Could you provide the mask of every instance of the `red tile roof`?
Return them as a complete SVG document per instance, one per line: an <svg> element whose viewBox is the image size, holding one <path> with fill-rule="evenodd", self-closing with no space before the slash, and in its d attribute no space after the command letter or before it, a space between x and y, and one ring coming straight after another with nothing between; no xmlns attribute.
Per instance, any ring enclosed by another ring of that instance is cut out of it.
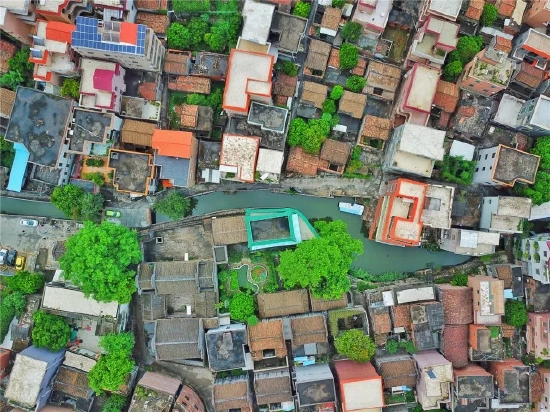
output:
<svg viewBox="0 0 550 412"><path fill-rule="evenodd" d="M454 368L458 368L466 366L469 360L468 351L468 325L446 325L444 326L441 350L446 359L452 362Z"/></svg>
<svg viewBox="0 0 550 412"><path fill-rule="evenodd" d="M392 307L392 311L394 328L403 327L407 330L411 330L410 305L397 305Z"/></svg>
<svg viewBox="0 0 550 412"><path fill-rule="evenodd" d="M154 82L144 82L139 85L138 89L138 93L141 98L148 100L156 100L156 90L157 84Z"/></svg>
<svg viewBox="0 0 550 412"><path fill-rule="evenodd" d="M189 105L185 104L181 106L175 106L174 109L175 113L181 116L180 121L180 126L195 128L197 125L198 116L198 112L199 106L197 105Z"/></svg>
<svg viewBox="0 0 550 412"><path fill-rule="evenodd" d="M319 158L318 156L306 153L301 147L291 147L289 154L286 169L287 172L294 172L309 176L314 176L316 175L319 163Z"/></svg>
<svg viewBox="0 0 550 412"><path fill-rule="evenodd" d="M436 106L442 109L444 112L453 113L455 110L459 100L459 90L458 86L454 83L449 82L440 80L437 86L435 97L433 103Z"/></svg>
<svg viewBox="0 0 550 412"><path fill-rule="evenodd" d="M329 58L328 62L328 66L334 68L339 69L340 67L339 49L333 48L332 49Z"/></svg>
<svg viewBox="0 0 550 412"><path fill-rule="evenodd" d="M439 286L441 299L440 299L443 305L444 317L444 323L447 325L461 325L468 324L473 322L472 293L472 289L466 286L452 286L448 284L443 284Z"/></svg>
<svg viewBox="0 0 550 412"><path fill-rule="evenodd" d="M191 157L193 138L193 134L190 132L155 129L152 138L152 148L156 150L159 155L189 159Z"/></svg>
<svg viewBox="0 0 550 412"><path fill-rule="evenodd" d="M458 114L464 117L472 117L475 113L475 107L471 106L461 106L458 110Z"/></svg>
<svg viewBox="0 0 550 412"><path fill-rule="evenodd" d="M479 21L481 17L483 10L485 2L484 0L470 0L469 6L465 14L465 17L475 20Z"/></svg>
<svg viewBox="0 0 550 412"><path fill-rule="evenodd" d="M274 84L274 88L273 93L275 95L279 95L283 96L290 97L294 96L296 89L298 76L289 76L283 73L278 73L277 78Z"/></svg>
<svg viewBox="0 0 550 412"><path fill-rule="evenodd" d="M498 8L498 14L505 17L511 17L515 9L516 4L516 0L501 0L499 5Z"/></svg>
<svg viewBox="0 0 550 412"><path fill-rule="evenodd" d="M166 15L162 15L153 13L143 12L138 12L136 16L136 24L144 24L153 30L157 34L165 34L170 22L169 21L169 17Z"/></svg>
<svg viewBox="0 0 550 412"><path fill-rule="evenodd" d="M16 46L5 40L0 40L0 73L6 73L9 69L8 64L8 60L14 55L17 50Z"/></svg>
<svg viewBox="0 0 550 412"><path fill-rule="evenodd" d="M494 49L495 48L497 50L502 51L509 54L512 49L512 41L509 39L499 36L495 36L495 40L496 40Z"/></svg>
<svg viewBox="0 0 550 412"><path fill-rule="evenodd" d="M364 76L366 70L367 64L366 60L359 58L358 63L355 68L354 67L351 71L351 74L357 75L362 77L363 76Z"/></svg>
<svg viewBox="0 0 550 412"><path fill-rule="evenodd" d="M533 404L541 401L542 396L544 392L544 385L543 380L538 367L535 373L531 372L529 377L530 379L529 388L530 386L530 400Z"/></svg>
<svg viewBox="0 0 550 412"><path fill-rule="evenodd" d="M533 66L526 62L522 62L521 69L517 75L515 79L516 81L524 84L532 88L538 87L544 78L544 70L538 69L537 67Z"/></svg>
<svg viewBox="0 0 550 412"><path fill-rule="evenodd" d="M374 325L374 330L376 334L386 334L391 332L391 322L390 318L389 313L386 308L386 310L382 312L376 313L372 316Z"/></svg>
<svg viewBox="0 0 550 412"><path fill-rule="evenodd" d="M46 28L46 39L61 42L70 44L72 32L76 31L76 26L71 24L63 23L64 22L48 21Z"/></svg>
<svg viewBox="0 0 550 412"><path fill-rule="evenodd" d="M169 90L174 90L189 93L210 94L211 86L211 80L207 78L194 76L177 76L169 81L168 86Z"/></svg>
<svg viewBox="0 0 550 412"><path fill-rule="evenodd" d="M136 0L136 7L139 9L152 10L156 11L161 10L167 10L168 8L168 0Z"/></svg>
<svg viewBox="0 0 550 412"><path fill-rule="evenodd" d="M134 23L124 22L120 22L120 42L135 45L137 44L138 25Z"/></svg>

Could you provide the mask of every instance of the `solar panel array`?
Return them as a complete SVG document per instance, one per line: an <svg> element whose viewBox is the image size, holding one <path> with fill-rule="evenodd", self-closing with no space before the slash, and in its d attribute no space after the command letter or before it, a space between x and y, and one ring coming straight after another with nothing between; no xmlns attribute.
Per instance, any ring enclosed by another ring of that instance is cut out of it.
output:
<svg viewBox="0 0 550 412"><path fill-rule="evenodd" d="M77 17L76 22L76 29L72 34L72 46L107 51L121 53L136 54L141 55L145 54L145 40L147 28L144 24L138 24L137 45L132 45L109 41L103 41L101 31L107 29L98 27L100 21L98 19L85 17ZM110 36L114 39L118 36Z"/></svg>

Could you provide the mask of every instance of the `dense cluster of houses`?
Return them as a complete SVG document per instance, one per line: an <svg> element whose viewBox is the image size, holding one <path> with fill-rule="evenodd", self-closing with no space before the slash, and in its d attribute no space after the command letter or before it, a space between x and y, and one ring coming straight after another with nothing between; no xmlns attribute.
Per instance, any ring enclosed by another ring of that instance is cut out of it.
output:
<svg viewBox="0 0 550 412"><path fill-rule="evenodd" d="M376 207L362 217L370 222L369 239L401 247L418 247L430 236L442 250L471 256L493 255L503 235L524 233L524 220L550 216L527 198L509 196L496 190L534 183L541 157L528 152L534 138L550 134L550 4L543 0L495 0L498 17L492 27L480 27L485 0L397 2L382 0L346 1L340 9L330 0L315 1L308 19L293 14L293 0L245 0L242 5L243 27L236 45L226 54L168 49L165 35L172 19L167 0L23 0L0 2L0 26L12 39L0 38L0 74L9 71L8 61L17 51L14 40L29 47L36 88L0 89L0 132L14 145L15 157L6 190L46 192L56 186L70 183L97 190L85 177L98 172L111 181L116 191L134 196L150 195L162 187L190 188L199 183L219 183L223 181L275 183L284 175L344 174L351 160L360 161L363 178L378 166L386 175ZM142 231L144 260L138 267L136 278L141 312L133 315L145 330L147 350L153 360L209 368L215 377L208 404L186 382L148 371L139 380L137 368L119 393L132 394L130 411L291 411L315 412L378 411L404 412L416 402L426 411L446 407L455 412L521 408L535 403L538 411L550 410L550 370L528 366L514 359L515 328L503 323L505 299L524 299L530 310L524 349L539 359L550 360L550 310L549 235L533 235L522 240L516 264L487 265L481 276L469 276L467 286L419 284L363 292L361 302L346 294L337 301L318 299L305 289L256 294L259 323L252 326L233 322L219 309L218 265L228 263L228 246L240 245L251 250L280 245L292 245L316 235L300 212L282 209L270 212L277 218L289 219L290 234L284 239L253 240L249 212L199 219L183 227L170 225ZM12 365L1 403L27 411L91 410L95 401L86 376L100 356L99 337L126 329L130 315L128 305L96 302L60 279L46 285L42 296L33 296L0 352L0 378ZM336 84L345 88L336 108L337 121L316 155L298 146L287 148L288 127L295 118L320 119L329 94ZM65 317L72 326L71 343L57 354L31 345L32 314L39 309ZM375 356L365 364L344 360L329 361L334 336L354 328L372 336L378 346ZM473 194L434 180L434 167L449 156L476 162L472 182L484 189ZM442 67L462 35L480 34L486 45L466 66L455 84L441 79ZM340 69L341 28L349 21L363 26L358 64L348 72ZM220 114L212 106L182 103L169 108L171 92L210 97L219 83L224 83ZM80 78L77 100L59 96L65 79ZM348 74L365 78L365 88L353 93L346 84ZM297 63L299 75L284 74L279 66L283 62ZM414 345L415 350L389 349L393 343ZM368 165L367 155L377 155L381 164ZM18 354L9 366L10 351Z"/></svg>

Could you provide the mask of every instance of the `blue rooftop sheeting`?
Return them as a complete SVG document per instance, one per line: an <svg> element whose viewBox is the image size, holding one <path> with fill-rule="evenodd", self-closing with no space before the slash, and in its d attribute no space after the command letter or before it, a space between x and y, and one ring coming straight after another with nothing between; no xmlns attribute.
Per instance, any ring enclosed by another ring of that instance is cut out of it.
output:
<svg viewBox="0 0 550 412"><path fill-rule="evenodd" d="M98 31L99 20L95 18L83 17L77 17L76 22L76 29L72 34L72 46L106 51L110 51L116 53L124 53L141 55L145 54L145 42L147 26L138 23L137 38L137 44L133 45L125 43L103 41L101 35Z"/></svg>
<svg viewBox="0 0 550 412"><path fill-rule="evenodd" d="M26 169L29 158L29 152L25 146L21 143L15 142L14 145L15 152L15 156L12 167L10 172L9 181L7 188L10 191L21 192L23 184Z"/></svg>

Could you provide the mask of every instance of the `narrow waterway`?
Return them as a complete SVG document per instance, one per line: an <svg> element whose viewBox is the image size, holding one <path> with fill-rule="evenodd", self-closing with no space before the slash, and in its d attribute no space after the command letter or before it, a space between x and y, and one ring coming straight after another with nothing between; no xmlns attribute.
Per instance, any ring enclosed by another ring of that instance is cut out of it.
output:
<svg viewBox="0 0 550 412"><path fill-rule="evenodd" d="M192 214L197 215L235 208L277 207L290 207L301 211L306 217L311 219L329 217L342 220L347 223L349 235L362 241L364 245L364 254L357 258L354 265L362 268L373 274L378 274L389 271L414 271L428 267L455 265L466 261L468 257L445 252L434 253L420 248L401 248L378 243L368 240L361 231L362 225L361 219L357 216L340 212L337 206L339 201L354 201L346 198L330 199L295 195L277 194L266 191L243 191L236 194L227 194L216 192L198 197L198 205ZM32 216L42 216L58 218L65 217L52 204L44 202L35 202L18 199L2 197L0 201L0 211L3 213ZM157 221L166 221L161 216L157 216Z"/></svg>

